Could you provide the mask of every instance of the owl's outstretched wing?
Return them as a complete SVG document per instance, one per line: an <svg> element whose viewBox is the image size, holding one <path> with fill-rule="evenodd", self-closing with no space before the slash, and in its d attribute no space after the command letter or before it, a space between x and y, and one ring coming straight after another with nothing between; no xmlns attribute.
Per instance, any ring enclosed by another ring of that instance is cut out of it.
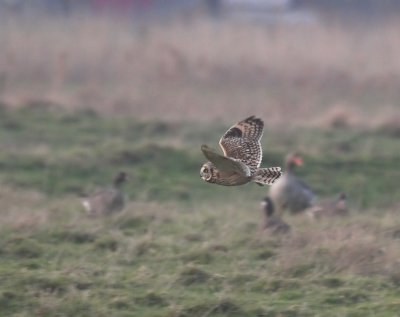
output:
<svg viewBox="0 0 400 317"><path fill-rule="evenodd" d="M254 116L250 116L231 127L222 137L219 143L226 157L227 156L236 159L242 162L250 168L252 175L259 168L262 160L262 149L260 141L261 137L262 137L264 124L262 120Z"/></svg>
<svg viewBox="0 0 400 317"><path fill-rule="evenodd" d="M201 145L201 149L206 158L212 162L218 170L224 173L229 175L234 173L245 176L250 176L251 172L248 166L239 160L221 155L217 153L206 145Z"/></svg>

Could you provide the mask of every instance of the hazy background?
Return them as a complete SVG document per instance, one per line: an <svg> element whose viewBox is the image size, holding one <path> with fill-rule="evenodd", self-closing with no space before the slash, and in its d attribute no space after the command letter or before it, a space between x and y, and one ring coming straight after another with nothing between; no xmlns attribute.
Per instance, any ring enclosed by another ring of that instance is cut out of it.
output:
<svg viewBox="0 0 400 317"><path fill-rule="evenodd" d="M127 114L142 119L186 120L203 121L223 119L227 124L253 112L266 119L267 124L314 125L325 125L336 116L345 116L348 123L372 126L398 120L399 76L400 68L397 5L397 1L336 1L334 6L331 1L214 1L218 6L213 10L212 1L48 1L3 1L1 13L0 97L3 103L14 107L34 101L41 101L71 108L88 108L107 114Z"/></svg>

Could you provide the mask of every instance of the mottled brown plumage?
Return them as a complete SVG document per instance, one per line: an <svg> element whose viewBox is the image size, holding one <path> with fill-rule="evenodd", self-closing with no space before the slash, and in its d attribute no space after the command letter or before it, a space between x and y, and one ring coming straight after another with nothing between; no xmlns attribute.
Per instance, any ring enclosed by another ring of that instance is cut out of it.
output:
<svg viewBox="0 0 400 317"><path fill-rule="evenodd" d="M260 141L263 133L264 122L261 119L251 116L231 127L222 137L219 143L224 155L220 155L206 145L202 145L201 149L203 153L209 161L204 164L200 170L200 174L203 180L207 182L227 186L243 185L251 181L255 182L260 185L270 185L276 181L281 175L281 171L280 167L264 168L260 168L262 157L262 149Z"/></svg>

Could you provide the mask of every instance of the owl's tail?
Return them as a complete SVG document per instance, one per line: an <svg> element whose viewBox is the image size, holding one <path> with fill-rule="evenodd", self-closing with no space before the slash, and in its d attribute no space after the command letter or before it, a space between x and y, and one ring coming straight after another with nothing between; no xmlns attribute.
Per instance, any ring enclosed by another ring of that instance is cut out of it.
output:
<svg viewBox="0 0 400 317"><path fill-rule="evenodd" d="M252 177L252 181L253 181L260 185L272 185L282 174L281 168L279 167L272 167L270 168L262 168L258 169Z"/></svg>

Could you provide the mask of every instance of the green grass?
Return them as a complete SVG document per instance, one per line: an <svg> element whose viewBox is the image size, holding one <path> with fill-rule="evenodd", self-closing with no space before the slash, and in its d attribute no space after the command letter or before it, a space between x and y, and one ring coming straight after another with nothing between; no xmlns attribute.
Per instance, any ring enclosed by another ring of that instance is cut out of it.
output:
<svg viewBox="0 0 400 317"><path fill-rule="evenodd" d="M171 124L160 122L138 122L130 118L105 118L88 111L72 113L61 109L36 105L14 111L2 109L0 120L0 156L1 180L13 186L40 191L51 197L58 197L68 194L83 194L91 190L94 185L107 184L118 170L122 169L132 174L132 180L127 189L132 198L161 201L196 201L212 195L213 199L223 195L260 197L266 190L251 185L238 188L225 188L208 186L199 180L199 168L205 160L199 148L202 143L206 143L218 149L218 139L227 127L221 126L215 128L191 123ZM389 206L400 200L400 192L396 186L400 175L400 145L397 137L380 130L344 129L299 129L293 130L281 129L267 130L263 141L265 152L263 165L282 165L282 159L289 150L301 150L305 156L306 166L297 172L312 184L318 193L324 195L334 195L341 191L347 192L358 208Z"/></svg>
<svg viewBox="0 0 400 317"><path fill-rule="evenodd" d="M199 169L204 159L199 149L202 142L217 148L218 138L227 126L199 125L188 122L177 123L147 122L121 117L106 118L89 111L68 112L60 108L37 106L16 110L0 109L0 195L2 220L0 226L0 316L148 316L171 317L200 316L396 316L400 308L399 232L400 222L398 215L400 156L399 137L380 130L299 128L295 130L280 128L267 130L264 137L265 153L264 165L279 165L287 152L295 149L304 152L306 165L297 172L323 197L343 191L349 194L351 213L350 218L326 220L316 223L301 217L286 217L294 232L285 238L263 235L258 232L260 218L258 203L268 188L252 185L229 189L204 183L199 177ZM85 216L79 202L79 196L107 183L120 168L134 176L126 188L130 201L124 213L105 218L89 218Z"/></svg>

